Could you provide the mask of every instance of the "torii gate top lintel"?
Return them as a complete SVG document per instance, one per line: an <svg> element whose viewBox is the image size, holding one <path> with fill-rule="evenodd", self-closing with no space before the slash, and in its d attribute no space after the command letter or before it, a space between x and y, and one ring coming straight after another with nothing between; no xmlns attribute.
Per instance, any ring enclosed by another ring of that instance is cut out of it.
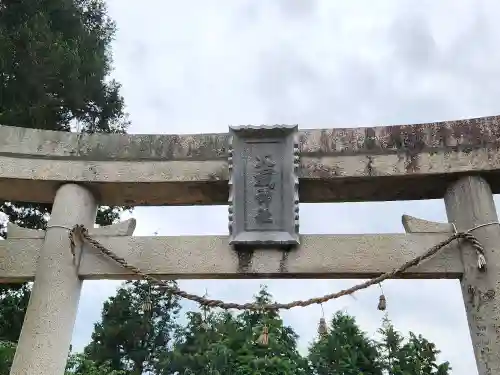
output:
<svg viewBox="0 0 500 375"><path fill-rule="evenodd" d="M84 183L94 192L99 203L114 205L157 205L226 204L228 193L228 157L229 134L165 135L81 134L0 126L0 199L48 203L53 201L57 189L61 183L69 182ZM299 172L301 202L375 201L443 198L447 182L462 174L480 172L488 181L494 193L500 193L500 158L495 151L500 144L500 116L412 125L301 130L298 135L301 160Z"/></svg>
<svg viewBox="0 0 500 375"><path fill-rule="evenodd" d="M177 278L322 277L328 278L371 277L370 286L384 278L460 278L471 335L480 375L500 374L500 251L500 228L492 194L500 192L500 116L446 122L398 126L308 130L299 131L293 126L264 127L265 131L254 126L233 128L226 134L170 135L79 134L0 126L0 200L54 203L46 232L9 225L7 241L0 241L0 282L35 281L11 371L12 375L63 375L83 279ZM381 201L444 198L449 223L436 223L404 215L402 222L407 234L339 235L299 235L299 202ZM183 205L228 204L229 236L132 237L136 222L132 220L102 228L93 228L98 205ZM468 235L469 243L455 241ZM323 298L310 298L308 305Z"/></svg>

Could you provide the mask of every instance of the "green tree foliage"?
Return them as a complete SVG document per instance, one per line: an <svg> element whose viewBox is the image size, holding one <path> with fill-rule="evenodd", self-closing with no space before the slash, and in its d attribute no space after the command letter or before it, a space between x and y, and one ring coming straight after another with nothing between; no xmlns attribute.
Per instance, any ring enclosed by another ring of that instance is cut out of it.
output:
<svg viewBox="0 0 500 375"><path fill-rule="evenodd" d="M85 359L91 360L99 366L107 363L112 370L123 371L128 375L140 375L148 371L153 371L158 365L159 358L169 351L177 326L176 319L179 309L178 299L164 292L162 287L143 281L125 282L116 295L105 302L101 321L95 325L90 344L84 349ZM86 375L84 371L78 368L76 373Z"/></svg>
<svg viewBox="0 0 500 375"><path fill-rule="evenodd" d="M173 350L163 354L157 370L157 374L168 375L177 373L184 374L221 374L230 373L234 367L234 361L237 349L243 346L248 336L239 321L230 313L208 313L204 316L197 312L187 312L188 323L180 329Z"/></svg>
<svg viewBox="0 0 500 375"><path fill-rule="evenodd" d="M387 317L384 318L382 327L379 331L381 339L377 341L369 339L360 329L353 318L339 311L333 316L328 333L322 337L317 338L310 347L308 356L313 370L313 375L328 375L332 374L341 375L449 375L451 368L448 362L438 364L437 359L438 351L434 345L420 335L410 332L407 339L397 331Z"/></svg>
<svg viewBox="0 0 500 375"><path fill-rule="evenodd" d="M205 319L201 313L188 313L188 323L178 339L172 351L164 358L158 373L162 375L183 374L193 374L220 375L224 374L245 375L275 374L285 375L308 374L307 367L307 361L299 353L297 349L297 341L298 337L291 327L286 327L277 312L244 312L238 315L234 315L228 312L207 312ZM263 287L255 298L255 302L262 304L271 302L271 295ZM265 326L268 331L268 345L262 345L259 341Z"/></svg>
<svg viewBox="0 0 500 375"><path fill-rule="evenodd" d="M9 375L11 364L13 360L15 352L16 346L14 342L8 341L0 341L0 375Z"/></svg>
<svg viewBox="0 0 500 375"><path fill-rule="evenodd" d="M0 124L52 130L69 131L71 122L77 121L88 132L115 132L124 130L123 100L119 93L119 86L114 80L106 81L111 69L110 45L115 32L115 25L107 15L105 2L101 0L14 0L1 2L0 11Z"/></svg>
<svg viewBox="0 0 500 375"><path fill-rule="evenodd" d="M449 362L437 363L437 356L439 353L435 345L419 335L410 332L407 340L397 331L387 317L385 316L382 327L379 331L382 337L381 341L378 344L385 370L391 375L449 375L451 370Z"/></svg>
<svg viewBox="0 0 500 375"><path fill-rule="evenodd" d="M278 312L246 311L239 313L206 309L199 312L187 312L187 323L183 327L174 322L178 309L177 300L173 300L158 287L153 301L167 300L165 311L160 309L151 317L143 314L140 309L148 284L144 282L129 282L104 305L102 322L96 324L91 343L80 360L84 359L94 366L108 366L109 370L124 371L124 375L137 375L143 373L158 375L300 375L449 375L450 369L448 362L439 364L436 358L439 352L434 345L424 338L411 333L406 338L385 318L380 332L381 340L370 339L359 327L353 317L341 312L333 314L326 334L318 337L312 342L306 356L301 355L297 348L298 337L292 328L285 325ZM254 302L261 304L272 303L272 297L264 286L254 298ZM262 343L264 328L268 330L267 345ZM163 332L164 327L167 333L148 336L145 332ZM148 331L148 324L161 328ZM76 375L87 374L77 367Z"/></svg>
<svg viewBox="0 0 500 375"><path fill-rule="evenodd" d="M113 370L110 365L108 361L98 365L93 361L89 359L84 355L80 353L70 355L66 368L65 375L75 375L79 373L87 375L127 375L126 372L118 370Z"/></svg>
<svg viewBox="0 0 500 375"><path fill-rule="evenodd" d="M71 125L77 126L84 132L124 133L127 126L123 100L119 93L120 85L108 78L111 68L110 44L115 32L115 25L107 14L104 0L10 0L0 2L0 124L14 126L52 130L70 131ZM0 288L0 340L17 342L29 298L30 284L16 285L3 284ZM21 202L0 202L0 218L4 214L9 221L26 228L45 229L51 204L29 204ZM97 224L106 225L117 220L123 208L111 207L100 207L97 219ZM6 237L5 221L0 220L0 237Z"/></svg>
<svg viewBox="0 0 500 375"><path fill-rule="evenodd" d="M332 318L328 332L314 341L309 350L309 358L314 375L328 375L332 374L345 375L382 375L382 367L376 343L368 338L365 333L360 330L356 323L354 318L347 315L341 312L337 312Z"/></svg>
<svg viewBox="0 0 500 375"><path fill-rule="evenodd" d="M12 342L16 342L20 333L22 327L24 316L24 310L28 303L29 298L30 284L27 283L23 284L15 284L11 286L0 284L0 340Z"/></svg>

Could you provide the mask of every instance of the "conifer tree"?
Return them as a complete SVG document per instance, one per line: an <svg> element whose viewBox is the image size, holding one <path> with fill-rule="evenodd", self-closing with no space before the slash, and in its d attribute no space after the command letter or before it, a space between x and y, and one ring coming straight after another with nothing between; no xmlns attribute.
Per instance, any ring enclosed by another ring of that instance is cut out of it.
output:
<svg viewBox="0 0 500 375"><path fill-rule="evenodd" d="M144 281L129 281L119 288L116 295L106 301L103 308L101 321L95 324L90 344L84 350L85 358L94 361L98 366L108 362L110 369L125 371L127 375L141 375L145 373L154 371L158 366L159 360L170 350L177 326L177 317L179 310L178 298L164 292L163 287ZM86 375L79 368L77 374Z"/></svg>
<svg viewBox="0 0 500 375"><path fill-rule="evenodd" d="M368 338L366 334L362 332L356 323L354 318L342 312L337 312L331 319L330 325L327 333L318 337L313 343L309 349L309 355L308 357L315 375L328 375L332 374L341 375L382 375L382 365L376 343L372 340Z"/></svg>
<svg viewBox="0 0 500 375"><path fill-rule="evenodd" d="M231 374L236 375L290 375L309 374L306 360L299 353L297 349L297 336L291 327L285 326L278 312L246 311L239 314L233 314L229 312L209 312L203 320L203 314L197 313L189 313L189 321L183 334L178 340L171 355L163 362L162 375L173 375L177 370L180 374L219 375ZM253 301L260 305L272 302L271 297L264 286L255 297Z"/></svg>
<svg viewBox="0 0 500 375"><path fill-rule="evenodd" d="M437 356L440 352L433 343L430 342L421 335L416 335L411 331L407 340L396 330L386 315L383 321L382 327L378 332L383 336L378 346L381 352L381 359L385 370L391 375L405 375L409 374L416 375L449 375L451 370L449 362L438 363Z"/></svg>

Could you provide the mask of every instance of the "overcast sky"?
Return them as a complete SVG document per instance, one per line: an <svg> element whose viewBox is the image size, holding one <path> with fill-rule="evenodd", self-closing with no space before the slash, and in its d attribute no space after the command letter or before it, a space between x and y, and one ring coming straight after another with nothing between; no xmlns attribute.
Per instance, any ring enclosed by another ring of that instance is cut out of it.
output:
<svg viewBox="0 0 500 375"><path fill-rule="evenodd" d="M498 1L345 1L279 0L155 1L109 0L109 11L119 27L114 48L114 77L120 82L132 125L129 133L179 133L226 132L229 124L253 124L298 123L300 128L349 127L415 123L499 114L500 30ZM477 375L458 281L393 281L384 283L389 315L398 330L420 332L442 350L441 359L451 361L455 375ZM443 201L376 203L301 205L301 233L349 233L402 232L401 217L403 213L432 220L446 221ZM135 235L226 234L227 212L226 206L175 208L137 208L133 215L139 221ZM102 302L114 292L117 282L85 282L73 341L77 350L88 342L95 321L99 319ZM372 335L380 325L383 314L376 309L379 292L375 287L356 295L331 302L324 306L326 314L342 309L355 316L363 329ZM310 281L288 280L266 282L277 300L284 301L321 295L351 285L357 281ZM180 287L203 294L206 287L211 297L240 301L250 300L262 281L182 281ZM300 347L304 351L315 334L321 313L319 305L283 313L285 319L301 336Z"/></svg>

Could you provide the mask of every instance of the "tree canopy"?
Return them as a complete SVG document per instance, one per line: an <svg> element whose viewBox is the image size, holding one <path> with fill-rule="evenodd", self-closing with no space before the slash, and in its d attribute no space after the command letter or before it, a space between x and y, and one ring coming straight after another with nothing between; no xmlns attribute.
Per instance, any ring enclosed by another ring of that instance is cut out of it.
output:
<svg viewBox="0 0 500 375"><path fill-rule="evenodd" d="M104 304L102 321L96 324L92 340L80 357L72 357L73 375L94 374L86 369L92 367L97 375L114 374L134 375L141 374L170 375L305 375L449 375L451 368L448 362L441 363L436 359L439 352L434 345L420 335L411 332L406 336L398 332L387 317L383 318L378 340L371 338L358 326L354 317L339 311L331 317L326 333L317 335L306 352L301 353L298 347L298 336L292 327L285 325L278 312L245 311L237 314L225 311L207 309L187 312L185 324L179 324L178 304L159 289L153 293L158 293L152 300L158 315L153 311L150 322L140 308L141 304L146 298L147 283L129 282ZM273 302L272 296L263 286L253 301L261 304ZM80 361L81 366L75 366L75 360ZM166 312L158 307L164 304ZM161 339L155 339L161 331ZM149 330L148 325L156 327Z"/></svg>
<svg viewBox="0 0 500 375"><path fill-rule="evenodd" d="M162 355L169 351L177 326L176 318L179 311L178 299L169 294L163 293L161 287L142 281L126 282L118 291L116 295L104 303L101 322L96 323L90 344L84 350L85 358L93 360L97 365L104 365L108 363L111 368L118 371L126 371L127 374L140 375L147 371L152 371L157 368Z"/></svg>
<svg viewBox="0 0 500 375"><path fill-rule="evenodd" d="M115 31L115 25L108 15L104 0L9 0L0 3L0 125L63 131L69 131L76 128L84 132L124 133L128 125L123 99L120 94L120 85L110 78L111 66L111 44ZM1 346L2 353L14 347L19 336L31 289L29 284L1 284L0 289L0 340L6 344ZM44 229L52 206L48 204L30 204L22 202L0 202L0 237L6 237L6 226L1 214L11 222L24 227L34 229ZM99 207L97 224L106 225L117 220L124 207Z"/></svg>

